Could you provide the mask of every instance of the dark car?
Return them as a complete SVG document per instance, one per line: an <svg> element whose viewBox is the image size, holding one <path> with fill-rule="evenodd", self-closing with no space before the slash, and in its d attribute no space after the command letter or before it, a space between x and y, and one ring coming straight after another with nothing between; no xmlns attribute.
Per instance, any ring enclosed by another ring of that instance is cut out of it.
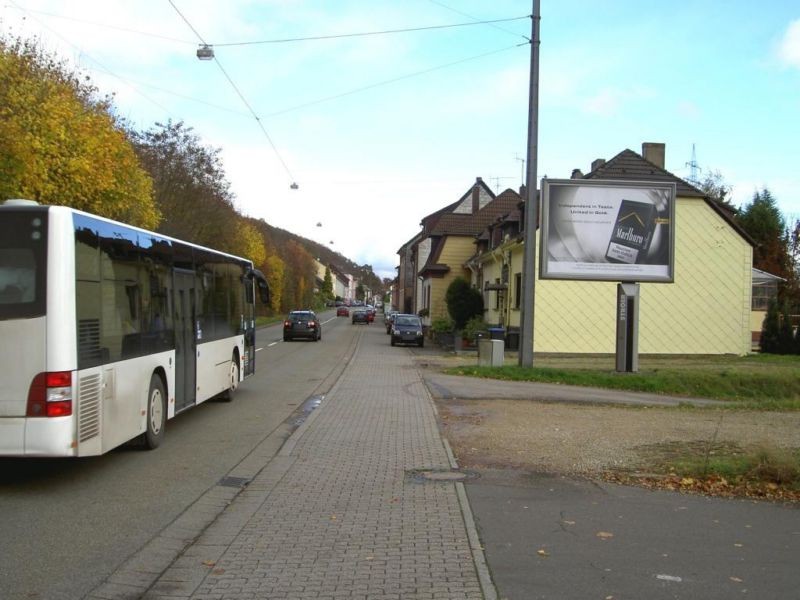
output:
<svg viewBox="0 0 800 600"><path fill-rule="evenodd" d="M424 341L422 323L419 316L410 314L395 314L390 332L391 336L391 345L401 344L414 344L420 347L424 347Z"/></svg>
<svg viewBox="0 0 800 600"><path fill-rule="evenodd" d="M363 309L358 309L353 311L352 316L352 324L360 323L364 323L369 324L370 322L369 315L367 311Z"/></svg>
<svg viewBox="0 0 800 600"><path fill-rule="evenodd" d="M317 316L313 311L307 310L290 311L284 322L283 333L283 340L288 341L300 338L318 341L321 339L321 324Z"/></svg>
<svg viewBox="0 0 800 600"><path fill-rule="evenodd" d="M350 313L349 312L349 308L343 305L337 308L337 317L342 316L348 317Z"/></svg>

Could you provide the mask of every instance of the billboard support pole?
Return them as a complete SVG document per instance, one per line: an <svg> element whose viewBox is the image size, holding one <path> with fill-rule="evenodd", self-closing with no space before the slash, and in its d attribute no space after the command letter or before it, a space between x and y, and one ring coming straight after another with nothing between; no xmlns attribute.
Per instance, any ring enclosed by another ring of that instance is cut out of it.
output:
<svg viewBox="0 0 800 600"><path fill-rule="evenodd" d="M617 289L616 320L616 372L638 372L638 332L639 310L639 283L624 282L618 284Z"/></svg>
<svg viewBox="0 0 800 600"><path fill-rule="evenodd" d="M525 236L522 278L522 295L520 325L519 366L532 367L533 361L535 282L536 236L538 221L537 173L538 145L538 106L539 84L539 50L540 0L532 0L532 26L529 93L528 149L524 225Z"/></svg>

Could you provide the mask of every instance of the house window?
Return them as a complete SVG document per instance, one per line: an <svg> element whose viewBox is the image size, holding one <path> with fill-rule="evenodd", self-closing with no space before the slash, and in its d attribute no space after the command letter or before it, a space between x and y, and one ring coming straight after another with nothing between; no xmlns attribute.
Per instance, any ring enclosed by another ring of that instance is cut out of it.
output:
<svg viewBox="0 0 800 600"><path fill-rule="evenodd" d="M517 273L519 274L515 274L514 281L514 309L520 309L521 305L522 288L521 287L521 273Z"/></svg>
<svg viewBox="0 0 800 600"><path fill-rule="evenodd" d="M752 310L760 310L767 311L770 300L777 298L777 282L771 282L763 282L755 283L752 288Z"/></svg>

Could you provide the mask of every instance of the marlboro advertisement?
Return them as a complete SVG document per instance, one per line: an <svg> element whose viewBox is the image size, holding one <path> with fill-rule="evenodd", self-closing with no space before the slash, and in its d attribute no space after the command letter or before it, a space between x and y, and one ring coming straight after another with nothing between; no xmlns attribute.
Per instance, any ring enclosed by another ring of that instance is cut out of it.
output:
<svg viewBox="0 0 800 600"><path fill-rule="evenodd" d="M543 179L542 184L542 213L540 263L540 278L545 279L577 279L611 281L673 282L675 184L663 182L639 182L573 179L565 180L553 180Z"/></svg>

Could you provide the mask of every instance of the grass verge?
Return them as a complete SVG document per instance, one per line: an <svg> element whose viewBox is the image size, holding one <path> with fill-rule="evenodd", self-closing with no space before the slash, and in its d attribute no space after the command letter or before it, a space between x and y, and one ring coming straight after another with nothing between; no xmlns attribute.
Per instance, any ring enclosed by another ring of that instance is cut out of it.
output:
<svg viewBox="0 0 800 600"><path fill-rule="evenodd" d="M512 365L497 367L459 366L445 369L445 373L506 380L554 383L679 396L706 398L735 402L737 407L756 410L800 410L800 356L783 356L755 355L742 357L723 356L705 357L641 357L639 373L618 373L614 370L613 357L544 357L534 361L536 366L529 368Z"/></svg>

